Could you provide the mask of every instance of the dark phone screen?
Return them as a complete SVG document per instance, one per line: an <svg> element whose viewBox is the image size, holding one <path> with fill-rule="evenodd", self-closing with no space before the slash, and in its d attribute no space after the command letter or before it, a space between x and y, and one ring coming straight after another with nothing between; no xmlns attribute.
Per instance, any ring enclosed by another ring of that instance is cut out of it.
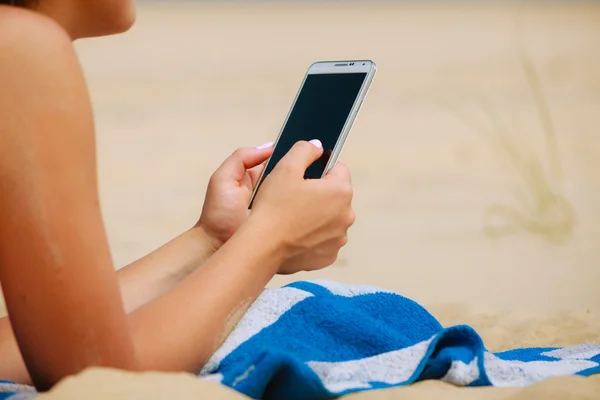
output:
<svg viewBox="0 0 600 400"><path fill-rule="evenodd" d="M324 150L322 157L311 165L306 171L305 179L314 179L321 178L330 157L366 77L367 73L341 73L339 74L312 74L307 77L284 127L273 153L266 167L263 179L271 172L276 165L295 143L302 140L318 139L322 142Z"/></svg>

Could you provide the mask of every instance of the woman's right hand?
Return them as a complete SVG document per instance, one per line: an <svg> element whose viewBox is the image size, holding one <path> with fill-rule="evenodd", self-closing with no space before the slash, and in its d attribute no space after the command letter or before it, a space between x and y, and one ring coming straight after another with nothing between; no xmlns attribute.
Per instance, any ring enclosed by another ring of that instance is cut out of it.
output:
<svg viewBox="0 0 600 400"><path fill-rule="evenodd" d="M304 179L305 170L322 155L323 151L320 141L302 141L295 144L292 148L279 162L263 183L254 201L250 218L261 227L261 231L277 242L282 249L286 261L278 272L288 274L302 270L323 268L333 263L337 257L338 252L347 242L347 231L354 222L355 217L351 204L353 194L349 170L344 164L337 163L323 179Z"/></svg>

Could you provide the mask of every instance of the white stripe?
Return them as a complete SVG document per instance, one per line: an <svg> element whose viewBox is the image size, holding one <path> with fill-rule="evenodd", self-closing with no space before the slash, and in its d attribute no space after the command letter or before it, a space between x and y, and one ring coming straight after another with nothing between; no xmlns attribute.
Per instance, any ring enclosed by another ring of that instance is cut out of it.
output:
<svg viewBox="0 0 600 400"><path fill-rule="evenodd" d="M594 344L585 343L579 345L567 347L546 352L542 353L544 356L557 358L562 359L590 359L600 354L600 345Z"/></svg>
<svg viewBox="0 0 600 400"><path fill-rule="evenodd" d="M369 388L371 382L380 382L393 385L407 381L415 372L419 364L422 360L433 338L403 349L385 353L366 358L341 362L329 362L313 361L306 364L318 375L326 389L333 393L339 393L343 390Z"/></svg>
<svg viewBox="0 0 600 400"><path fill-rule="evenodd" d="M221 361L235 349L258 333L263 329L275 323L278 319L295 305L309 297L313 296L311 293L291 287L285 287L274 289L265 289L261 295L253 304L224 343L213 355L201 371L199 375L206 375L216 371Z"/></svg>
<svg viewBox="0 0 600 400"><path fill-rule="evenodd" d="M587 360L569 359L553 361L532 361L528 362L508 360L503 360L490 353L486 352L484 356L484 363L487 375L494 386L526 386L547 378L574 374L587 369L598 366L598 363Z"/></svg>

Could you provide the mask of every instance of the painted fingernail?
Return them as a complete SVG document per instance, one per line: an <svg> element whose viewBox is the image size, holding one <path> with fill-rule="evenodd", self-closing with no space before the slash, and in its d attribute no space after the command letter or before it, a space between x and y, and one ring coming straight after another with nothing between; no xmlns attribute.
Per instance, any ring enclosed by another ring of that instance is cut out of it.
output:
<svg viewBox="0 0 600 400"><path fill-rule="evenodd" d="M316 139L312 139L314 140L310 140L309 143L310 143L317 147L318 148L322 148L322 144L320 140Z"/></svg>
<svg viewBox="0 0 600 400"><path fill-rule="evenodd" d="M269 148L273 146L273 142L269 142L267 143L266 143L257 147L256 148L256 149L261 150Z"/></svg>

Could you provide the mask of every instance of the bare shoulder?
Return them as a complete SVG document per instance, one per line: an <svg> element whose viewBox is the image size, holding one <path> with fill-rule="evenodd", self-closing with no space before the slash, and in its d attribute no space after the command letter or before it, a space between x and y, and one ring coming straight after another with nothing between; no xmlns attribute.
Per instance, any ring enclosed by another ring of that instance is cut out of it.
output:
<svg viewBox="0 0 600 400"><path fill-rule="evenodd" d="M87 89L76 53L70 38L63 28L51 19L38 13L27 10L0 6L0 88L0 154L5 150L10 151L9 145L16 142L6 139L12 136L21 141L32 135L44 135L52 125L58 130L80 122L86 123L91 118ZM60 139L61 133L55 133L55 138ZM69 113L69 120L65 120L66 112Z"/></svg>
<svg viewBox="0 0 600 400"><path fill-rule="evenodd" d="M8 7L0 6L0 47L3 51L0 53L3 61L0 67L6 63L10 63L12 57L29 57L33 58L37 56L50 54L58 48L68 49L73 47L69 37L62 27L53 20L39 13L14 7Z"/></svg>
<svg viewBox="0 0 600 400"><path fill-rule="evenodd" d="M81 73L74 47L68 35L63 28L50 18L32 11L0 6L0 85L3 89L0 93L0 103L9 96L12 102L28 100L22 98L18 93L31 95L31 86L35 86L37 94L49 89L49 82L55 89L62 84L76 80L81 80Z"/></svg>

